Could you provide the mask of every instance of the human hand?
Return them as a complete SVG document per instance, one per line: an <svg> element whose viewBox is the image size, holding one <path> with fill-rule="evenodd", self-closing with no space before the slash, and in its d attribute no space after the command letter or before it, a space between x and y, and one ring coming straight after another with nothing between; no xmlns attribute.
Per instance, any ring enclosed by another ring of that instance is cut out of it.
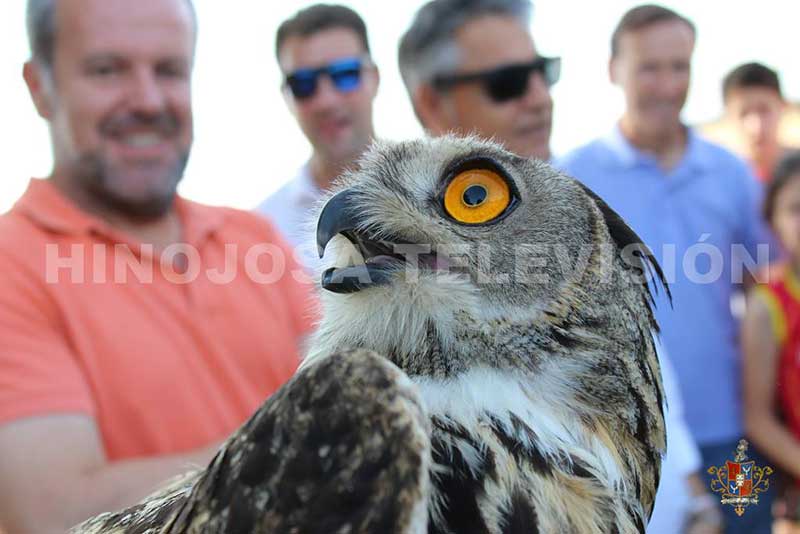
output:
<svg viewBox="0 0 800 534"><path fill-rule="evenodd" d="M689 509L688 516L683 531L684 534L722 534L723 530L723 516L717 505L716 501L709 493L705 493L693 497Z"/></svg>

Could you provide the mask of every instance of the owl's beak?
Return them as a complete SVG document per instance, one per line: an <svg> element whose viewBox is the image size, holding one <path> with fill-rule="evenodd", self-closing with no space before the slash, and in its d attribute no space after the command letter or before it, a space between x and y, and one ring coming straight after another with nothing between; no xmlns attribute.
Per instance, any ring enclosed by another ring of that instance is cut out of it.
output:
<svg viewBox="0 0 800 534"><path fill-rule="evenodd" d="M363 263L341 267L332 267L323 272L321 283L323 288L335 293L353 293L373 286L391 284L398 281L398 271L404 271L409 268L435 271L448 268L446 262L441 261L436 252L430 246L411 243L399 236L382 230L378 235L364 229L370 225L365 222L363 211L364 199L358 198L354 190L345 190L336 194L327 202L319 216L317 228L317 246L321 258L331 239L340 234L349 241L361 256Z"/></svg>
<svg viewBox="0 0 800 534"><path fill-rule="evenodd" d="M319 257L322 258L327 245L337 234L355 231L358 224L358 218L353 208L354 204L353 199L353 191L349 190L345 190L338 193L327 202L319 216L317 224L316 239Z"/></svg>
<svg viewBox="0 0 800 534"><path fill-rule="evenodd" d="M350 190L344 190L331 198L324 207L318 218L316 238L319 256L323 257L325 249L334 236L341 234L361 250L367 261L370 254L364 252L381 246L358 234L360 218L355 208L357 204L354 200L354 192ZM353 293L371 286L389 283L390 277L385 264L366 263L347 267L330 268L324 271L322 275L321 284L324 289L337 293Z"/></svg>

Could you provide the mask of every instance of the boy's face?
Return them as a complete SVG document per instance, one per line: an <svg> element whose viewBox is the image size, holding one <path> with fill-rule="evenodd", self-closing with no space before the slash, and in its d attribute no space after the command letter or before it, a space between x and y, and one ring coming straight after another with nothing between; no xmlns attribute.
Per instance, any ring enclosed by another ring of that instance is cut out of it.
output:
<svg viewBox="0 0 800 534"><path fill-rule="evenodd" d="M778 128L784 106L782 98L775 90L765 87L743 87L732 90L726 100L726 113L731 121L735 124L747 148L756 156L760 150L770 149L778 144Z"/></svg>

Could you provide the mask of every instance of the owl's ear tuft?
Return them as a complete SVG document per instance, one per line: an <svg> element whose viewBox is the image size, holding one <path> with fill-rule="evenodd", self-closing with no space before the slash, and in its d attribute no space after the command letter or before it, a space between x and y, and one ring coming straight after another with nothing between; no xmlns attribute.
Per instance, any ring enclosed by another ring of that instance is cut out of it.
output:
<svg viewBox="0 0 800 534"><path fill-rule="evenodd" d="M628 265L637 270L639 276L645 276L645 272L650 274L647 280L655 278L653 271L663 287L671 303L672 298L670 290L661 267L658 263L650 249L616 211L611 208L603 199L585 185L576 180L576 181L591 200L595 203L602 215L610 235L620 252L625 258ZM648 283L648 289L658 294L658 289L655 285L651 288ZM650 303L655 306L655 300L650 293Z"/></svg>

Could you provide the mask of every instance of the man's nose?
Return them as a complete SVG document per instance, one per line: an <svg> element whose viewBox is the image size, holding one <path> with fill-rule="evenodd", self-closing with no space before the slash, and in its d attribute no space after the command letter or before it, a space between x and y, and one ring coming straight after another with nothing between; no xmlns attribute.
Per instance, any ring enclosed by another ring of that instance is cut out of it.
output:
<svg viewBox="0 0 800 534"><path fill-rule="evenodd" d="M760 114L756 113L750 113L745 116L743 123L745 131L749 132L752 136L760 136L764 128L764 123L763 118Z"/></svg>
<svg viewBox="0 0 800 534"><path fill-rule="evenodd" d="M129 93L129 103L134 110L143 113L158 113L162 111L165 105L166 100L163 88L159 84L156 74L143 69L140 71L135 72L132 78Z"/></svg>
<svg viewBox="0 0 800 534"><path fill-rule="evenodd" d="M678 98L685 94L688 88L689 80L688 74L683 72L676 72L671 69L662 69L659 73L654 88L656 95L662 98Z"/></svg>
<svg viewBox="0 0 800 534"><path fill-rule="evenodd" d="M329 76L322 75L318 78L316 90L309 100L308 105L315 109L326 109L340 104L341 92L335 86Z"/></svg>
<svg viewBox="0 0 800 534"><path fill-rule="evenodd" d="M522 96L523 103L532 107L537 107L547 103L551 100L549 88L542 73L534 71L529 75L525 92Z"/></svg>

